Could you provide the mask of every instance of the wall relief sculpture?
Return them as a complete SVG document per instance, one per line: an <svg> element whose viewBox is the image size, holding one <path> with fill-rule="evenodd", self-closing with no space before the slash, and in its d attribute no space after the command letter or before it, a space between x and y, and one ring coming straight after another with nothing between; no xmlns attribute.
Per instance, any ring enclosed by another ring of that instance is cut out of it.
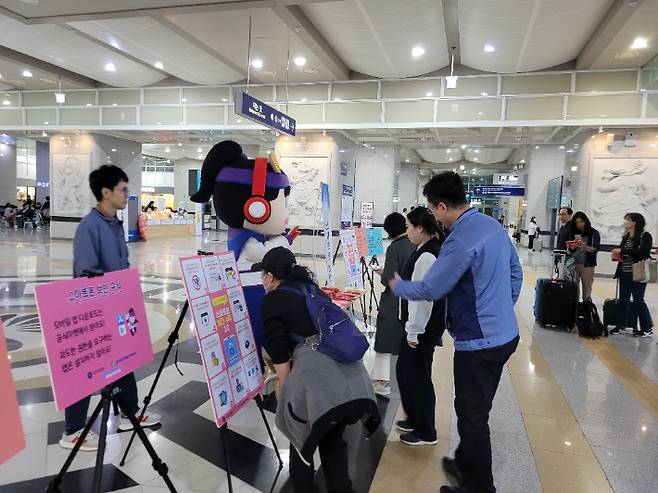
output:
<svg viewBox="0 0 658 493"><path fill-rule="evenodd" d="M283 170L288 176L291 184L291 193L288 199L288 209L290 217L289 224L311 229L318 229L323 223L321 214L320 195L320 182L328 182L329 158L325 157L282 157L279 162Z"/></svg>
<svg viewBox="0 0 658 493"><path fill-rule="evenodd" d="M658 217L658 159L654 158L641 159L637 158L593 158L591 166L591 175L589 195L589 214L595 228L599 230L604 243L615 244L619 242L623 232L623 216L629 212L637 212L642 214L647 222L647 229L656 239L656 224Z"/></svg>
<svg viewBox="0 0 658 493"><path fill-rule="evenodd" d="M53 154L52 158L53 206L53 215L80 217L87 213L90 206L90 197L88 181L88 177L91 170L91 156L86 154Z"/></svg>

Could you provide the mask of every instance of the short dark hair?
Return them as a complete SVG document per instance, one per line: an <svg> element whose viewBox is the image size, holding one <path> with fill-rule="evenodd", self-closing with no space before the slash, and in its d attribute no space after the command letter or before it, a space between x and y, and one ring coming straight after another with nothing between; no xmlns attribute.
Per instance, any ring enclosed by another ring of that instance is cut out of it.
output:
<svg viewBox="0 0 658 493"><path fill-rule="evenodd" d="M407 220L415 227L422 227L425 232L432 236L439 232L439 227L438 223L430 210L425 207L421 207L419 206L407 214Z"/></svg>
<svg viewBox="0 0 658 493"><path fill-rule="evenodd" d="M635 223L635 233L642 233L646 225L646 221L643 215L639 213L632 212L628 213L624 216L624 219L628 219Z"/></svg>
<svg viewBox="0 0 658 493"><path fill-rule="evenodd" d="M559 211L563 209L567 211L568 215L572 216L573 214L573 210L569 207L560 207Z"/></svg>
<svg viewBox="0 0 658 493"><path fill-rule="evenodd" d="M423 189L423 194L432 205L435 206L442 202L451 207L458 207L466 204L466 194L463 182L459 174L451 171L447 171L433 176L425 185Z"/></svg>
<svg viewBox="0 0 658 493"><path fill-rule="evenodd" d="M121 181L130 182L124 170L114 165L102 165L101 167L91 172L89 176L90 189L99 203L102 199L102 189L107 188L113 190Z"/></svg>
<svg viewBox="0 0 658 493"><path fill-rule="evenodd" d="M401 213L393 212L386 217L383 225L384 229L390 238L394 238L404 233L406 229L406 222L405 218Z"/></svg>

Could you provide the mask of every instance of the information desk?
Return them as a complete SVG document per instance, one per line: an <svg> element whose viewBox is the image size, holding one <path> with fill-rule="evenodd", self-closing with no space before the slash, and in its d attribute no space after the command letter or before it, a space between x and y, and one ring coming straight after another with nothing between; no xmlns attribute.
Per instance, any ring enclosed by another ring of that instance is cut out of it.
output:
<svg viewBox="0 0 658 493"><path fill-rule="evenodd" d="M188 219L147 219L147 239L153 239L193 236L195 235L195 229L194 218Z"/></svg>

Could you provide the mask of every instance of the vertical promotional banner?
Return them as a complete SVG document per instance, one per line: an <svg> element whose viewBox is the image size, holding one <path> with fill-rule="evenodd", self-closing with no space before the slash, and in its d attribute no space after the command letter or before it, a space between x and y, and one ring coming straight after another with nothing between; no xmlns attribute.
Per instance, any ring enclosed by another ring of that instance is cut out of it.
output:
<svg viewBox="0 0 658 493"><path fill-rule="evenodd" d="M356 237L354 230L341 230L340 234L344 263L345 263L346 279L349 287L354 287L363 288L363 282L360 259Z"/></svg>
<svg viewBox="0 0 658 493"><path fill-rule="evenodd" d="M100 277L75 279L42 284L35 287L35 295L51 378L56 408L60 410L90 395L153 360L153 353L138 269L127 269L104 274Z"/></svg>
<svg viewBox="0 0 658 493"><path fill-rule="evenodd" d="M325 257L327 272L327 282L328 286L334 286L335 282L333 267L333 243L331 221L329 186L325 183L321 183L320 187L322 210L324 229Z"/></svg>
<svg viewBox="0 0 658 493"><path fill-rule="evenodd" d="M367 237L366 228L352 228L355 234L357 245L357 250L360 258L368 256L368 241Z"/></svg>
<svg viewBox="0 0 658 493"><path fill-rule="evenodd" d="M21 451L25 446L25 441L13 379L9 362L6 341L4 335L2 323L0 321L0 397L0 435L2 438L0 441L0 465Z"/></svg>
<svg viewBox="0 0 658 493"><path fill-rule="evenodd" d="M354 187L342 184L341 207L341 229L348 228L352 226L353 214L353 209L354 199L353 188Z"/></svg>
<svg viewBox="0 0 658 493"><path fill-rule="evenodd" d="M179 259L192 317L194 321L199 349L205 372L217 427L221 427L251 399L261 391L263 384L263 378L252 328L235 258L232 251L216 255L187 257Z"/></svg>
<svg viewBox="0 0 658 493"><path fill-rule="evenodd" d="M361 227L366 228L371 228L373 219L374 209L374 202L361 202Z"/></svg>

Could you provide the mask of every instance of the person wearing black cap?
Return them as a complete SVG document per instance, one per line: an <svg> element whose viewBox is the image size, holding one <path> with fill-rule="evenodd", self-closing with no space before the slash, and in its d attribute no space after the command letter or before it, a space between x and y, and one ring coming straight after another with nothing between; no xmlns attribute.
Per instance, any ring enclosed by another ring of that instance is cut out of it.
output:
<svg viewBox="0 0 658 493"><path fill-rule="evenodd" d="M381 282L385 288L381 295L376 322L375 348L375 360L372 371L371 377L374 383L375 393L382 396L390 396L390 369L391 355L397 355L404 339L404 328L400 318L400 301L392 292L388 286L388 282L393 279L396 272L400 272L416 249L406 235L406 219L402 214L395 212L386 217L384 223L384 229L392 241L386 251L384 267L379 267L376 271L381 277Z"/></svg>
<svg viewBox="0 0 658 493"><path fill-rule="evenodd" d="M378 427L380 420L370 379L362 362L340 363L316 349L305 340L318 334L306 306L306 297L300 288L309 286L316 296L324 296L315 282L314 276L307 268L298 265L294 256L287 248L278 247L267 252L260 263L253 265L252 270L261 272L262 282L267 293L263 301L262 314L264 333L264 346L272 360L281 385L276 414L276 426L290 441L290 478L295 493L313 493L317 491L313 461L314 452L318 447L328 492L345 493L354 492L348 471L347 445L343 438L345 427L365 418L364 424L371 433ZM295 338L304 338L304 342L298 343Z"/></svg>

